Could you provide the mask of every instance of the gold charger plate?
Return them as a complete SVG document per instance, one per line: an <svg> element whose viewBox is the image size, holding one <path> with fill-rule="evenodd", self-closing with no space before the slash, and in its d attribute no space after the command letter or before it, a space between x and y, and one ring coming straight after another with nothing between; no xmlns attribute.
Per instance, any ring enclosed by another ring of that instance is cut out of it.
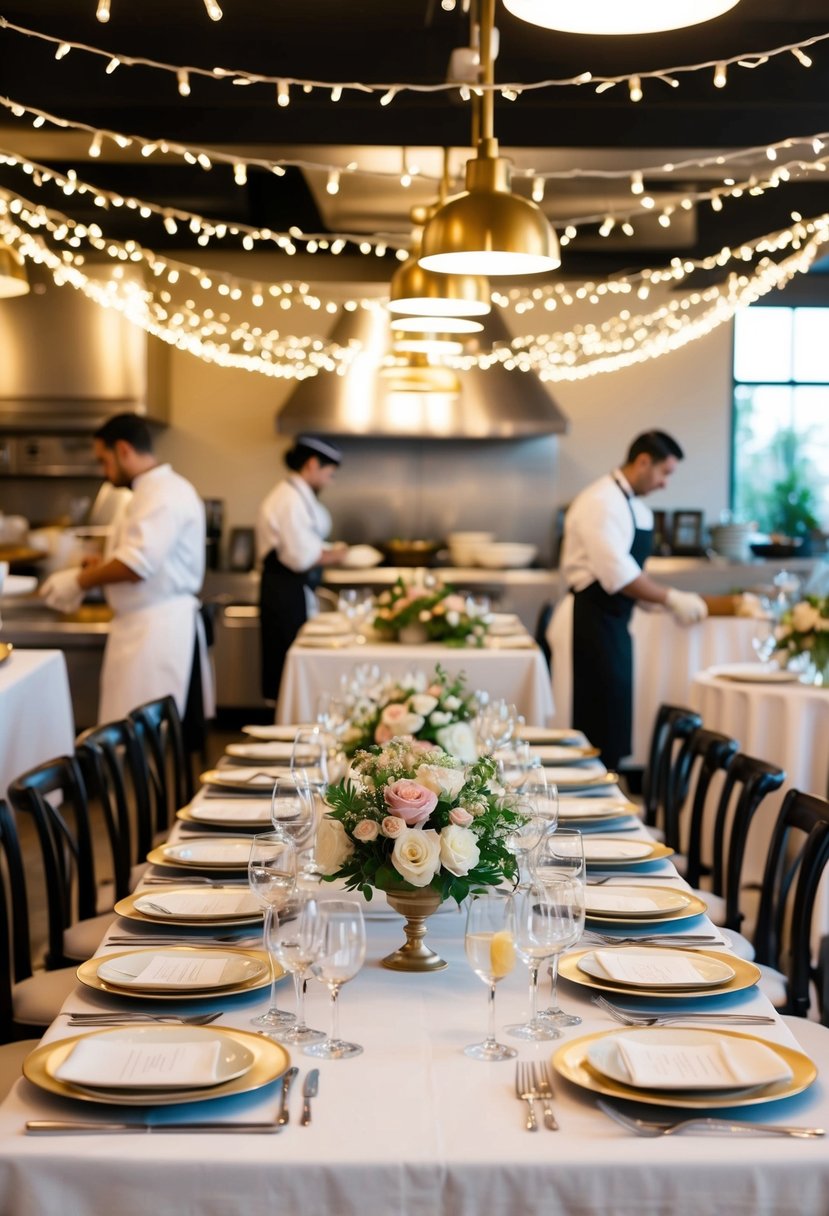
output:
<svg viewBox="0 0 829 1216"><path fill-rule="evenodd" d="M586 955L601 949L614 947L602 945L563 955L559 962L559 976L590 989L621 995L640 996L663 999L694 999L727 994L748 989L756 985L761 975L760 969L752 963L728 953L705 950L694 950L693 954L723 962L732 968L735 975L725 983L701 988L680 989L636 987L594 977L579 969L579 962ZM615 947L621 951L626 947Z"/></svg>
<svg viewBox="0 0 829 1216"><path fill-rule="evenodd" d="M608 788L618 784L619 780L618 774L614 771L578 778L578 768L573 765L573 775L571 781L569 772L564 778L555 778L555 783L560 792L577 791ZM558 768L558 764L542 764L543 768Z"/></svg>
<svg viewBox="0 0 829 1216"><path fill-rule="evenodd" d="M643 865L672 856L675 853L673 849L659 842L652 842L638 841L636 843L647 843L651 846L650 851L647 855L633 858L595 859L585 859L587 869L595 868L604 871L623 867L628 868ZM618 838L614 837L605 838L597 834L590 837L591 841L601 841L605 839L618 842ZM635 877L631 880L635 883Z"/></svg>
<svg viewBox="0 0 829 1216"><path fill-rule="evenodd" d="M682 908L652 916L626 916L623 912L615 915L587 913L586 920L599 924L620 925L643 928L658 924L692 918L707 911L707 904L695 894L683 890L682 894L687 895L688 903ZM676 891L680 888L672 887L664 888L655 886L651 888L642 888L652 894L658 891ZM635 886L635 878L630 884Z"/></svg>
<svg viewBox="0 0 829 1216"><path fill-rule="evenodd" d="M804 1053L754 1035L717 1029L707 1032L720 1037L752 1040L771 1047L789 1066L793 1074L790 1080L777 1082L747 1091L660 1091L643 1089L617 1082L594 1069L587 1060L587 1053L592 1043L607 1037L623 1034L631 1028L621 1028L593 1033L563 1045L553 1054L552 1065L558 1074L581 1088L615 1098L653 1105L694 1109L720 1109L755 1105L790 1097L803 1091L813 1083L819 1073L816 1066ZM672 1028L660 1028L669 1035Z"/></svg>
<svg viewBox="0 0 829 1216"><path fill-rule="evenodd" d="M11 655L14 648L12 643L0 642L0 663L6 661Z"/></svg>
<svg viewBox="0 0 829 1216"><path fill-rule="evenodd" d="M188 805L176 811L176 817L181 821L193 824L200 827L232 829L242 831L269 831L272 826L270 812L265 818L251 819L232 819L208 818L203 815L193 816ZM207 801L199 803L201 808L210 807ZM252 800L257 804L257 800Z"/></svg>
<svg viewBox="0 0 829 1216"><path fill-rule="evenodd" d="M253 1091L269 1084L281 1077L290 1065L290 1058L285 1048L266 1036L229 1027L214 1026L210 1029L235 1041L254 1055L253 1065L240 1077L213 1086L148 1092L144 1101L132 1091L126 1093L77 1085L62 1081L54 1075L79 1040L107 1032L102 1030L45 1044L35 1049L23 1062L23 1073L29 1081L44 1090L81 1101L123 1106L164 1106L204 1100ZM176 1026L169 1026L174 1033Z"/></svg>
<svg viewBox="0 0 829 1216"><path fill-rule="evenodd" d="M151 893L149 888L134 893L115 903L114 910L119 916L156 927L164 925L187 927L202 927L208 929L229 927L233 928L261 924L263 919L263 914L240 917L228 917L209 919L204 917L194 918L186 918L182 916L151 916L141 911L134 905L137 898L145 898ZM168 887L166 893L178 888ZM171 936L171 944L175 944L175 938ZM140 946L140 939L136 938L136 944ZM159 892L161 899L164 893Z"/></svg>
<svg viewBox="0 0 829 1216"><path fill-rule="evenodd" d="M164 844L153 849L147 855L147 861L152 864L176 869L181 868L198 870L247 871L248 857L242 862L225 861L220 862L199 858L194 859L168 856L166 850L171 847L182 848L202 843L213 845L222 840L235 841L246 846L249 856L250 838L236 835L215 833L201 837L194 836L176 841L174 845Z"/></svg>
<svg viewBox="0 0 829 1216"><path fill-rule="evenodd" d="M265 952L223 945L220 950L237 953L264 965L263 974L239 984L220 988L148 990L117 986L102 979L98 974L98 968L102 963L137 953L157 954L161 950L177 953L196 955L204 951L215 953L220 948L213 946L172 946L157 946L115 952L95 957L84 962L76 971L77 977L82 984L95 990L130 999L187 1001L229 996L265 988L271 984L271 961ZM278 964L274 963L278 980L286 973Z"/></svg>

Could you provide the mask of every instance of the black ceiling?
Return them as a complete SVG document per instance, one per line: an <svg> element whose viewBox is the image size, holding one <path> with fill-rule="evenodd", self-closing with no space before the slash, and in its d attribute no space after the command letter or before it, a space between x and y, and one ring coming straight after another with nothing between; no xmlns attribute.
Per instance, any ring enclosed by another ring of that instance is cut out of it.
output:
<svg viewBox="0 0 829 1216"><path fill-rule="evenodd" d="M215 66L319 80L406 81L432 83L444 80L451 50L468 42L469 19L460 9L446 13L437 0L222 0L223 21L210 22L201 0L112 0L112 18L106 26L95 20L95 0L0 0L0 15L11 22L112 51L177 64ZM290 107L277 107L272 85L241 86L192 77L190 98L179 97L174 76L136 66L105 75L105 61L75 51L57 63L52 46L0 29L0 92L20 102L95 126L206 146L240 143L262 155L297 144L402 145L463 145L469 142L469 108L446 94L400 94L388 107L353 91L333 105L326 90L306 95L294 88ZM829 41L811 50L814 66L807 71L788 53L755 70L732 68L726 89L714 89L710 71L683 76L680 88L646 83L644 101L632 105L623 86L599 96L588 87L542 90L496 106L496 127L502 146L521 148L721 148L759 144L829 130ZM636 38L594 38L560 35L520 23L497 5L501 49L495 70L498 81L529 81L584 72L622 74L756 52L829 32L828 0L744 0L723 18L679 32ZM84 152L79 160L61 159L97 185L210 215L278 228L295 223L309 231L322 227L319 211L302 173L293 170L283 179L252 171L244 191L232 185L229 171L206 173L174 161L142 160L134 164L88 161ZM701 208L695 252L707 253L723 242L746 238L785 224L793 207L811 215L828 209L829 190L813 181L779 189L718 214ZM579 252L574 245L570 265L592 274L631 262L630 254ZM118 212L107 231L161 247L171 243L163 230L130 231L130 215ZM20 147L21 123L0 111L0 147L13 131ZM19 187L21 177L5 169L0 184Z"/></svg>

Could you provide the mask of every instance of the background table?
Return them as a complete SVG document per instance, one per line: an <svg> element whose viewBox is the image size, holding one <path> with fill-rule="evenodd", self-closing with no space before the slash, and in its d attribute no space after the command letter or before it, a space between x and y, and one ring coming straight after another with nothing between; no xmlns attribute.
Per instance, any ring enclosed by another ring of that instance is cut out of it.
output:
<svg viewBox="0 0 829 1216"><path fill-rule="evenodd" d="M633 752L632 763L642 765L646 764L653 725L660 703L689 705L692 681L697 673L715 664L753 660L755 656L751 642L757 623L749 618L727 617L710 617L700 624L688 627L678 625L671 614L663 611L651 612L636 608L631 623L634 658ZM572 674L568 621L559 619L551 635L555 644L553 662L554 726L569 726L572 702Z"/></svg>
<svg viewBox="0 0 829 1216"><path fill-rule="evenodd" d="M29 769L51 758L72 753L74 746L74 724L66 665L63 653L57 650L22 650L15 648L10 656L0 667L0 797L4 797L11 781Z"/></svg>
<svg viewBox="0 0 829 1216"><path fill-rule="evenodd" d="M338 649L313 648L295 644L289 649L283 674L276 721L286 723L313 720L319 695L323 691L337 691L342 676L346 675L359 663L377 663L383 672L399 677L416 669L430 673L438 663L451 674L465 672L470 690L486 689L493 698L502 697L515 704L528 723L547 726L553 713L553 699L548 669L538 646L525 649L483 649L447 647L439 644L405 645L394 643L356 645Z"/></svg>

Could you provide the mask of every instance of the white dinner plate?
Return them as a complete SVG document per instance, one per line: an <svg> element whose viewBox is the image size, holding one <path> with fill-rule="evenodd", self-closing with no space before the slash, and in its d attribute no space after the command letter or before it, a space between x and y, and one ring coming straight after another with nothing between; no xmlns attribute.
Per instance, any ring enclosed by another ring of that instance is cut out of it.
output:
<svg viewBox="0 0 829 1216"><path fill-rule="evenodd" d="M560 792L579 792L585 794L590 794L594 791L605 791L617 785L618 781L618 774L614 772L607 772L601 765L601 772L582 767L578 768L561 766L555 767L549 767L545 765L545 774L548 782L556 785Z"/></svg>
<svg viewBox="0 0 829 1216"><path fill-rule="evenodd" d="M632 815L637 811L636 805L620 798L608 797L593 797L587 798L569 797L559 797L559 821L592 821L609 820Z"/></svg>
<svg viewBox="0 0 829 1216"><path fill-rule="evenodd" d="M583 764L588 761L596 759L600 754L598 749L589 745L537 744L531 746L532 754L542 761L543 765L564 765Z"/></svg>
<svg viewBox="0 0 829 1216"><path fill-rule="evenodd" d="M270 801L267 799L245 797L236 799L213 798L196 801L177 812L177 818L187 822L200 823L213 826L258 828L265 831L271 824Z"/></svg>
<svg viewBox="0 0 829 1216"><path fill-rule="evenodd" d="M251 841L249 837L217 836L208 837L197 837L172 844L160 846L148 855L148 859L154 863L160 861L169 865L177 865L197 867L216 867L226 869L246 869L250 858Z"/></svg>
<svg viewBox="0 0 829 1216"><path fill-rule="evenodd" d="M718 667L713 672L717 677L737 682L750 683L793 683L799 681L799 675L795 672L777 667L770 667L764 664L747 663Z"/></svg>
<svg viewBox="0 0 829 1216"><path fill-rule="evenodd" d="M200 890L189 888L159 888L133 896L133 906L143 915L154 920L176 922L181 919L225 922L236 919L248 921L261 915L262 908L255 896L243 887L213 887Z"/></svg>
<svg viewBox="0 0 829 1216"><path fill-rule="evenodd" d="M587 1048L588 1063L601 1074L623 1084L653 1090L696 1091L741 1090L792 1080L792 1068L771 1046L756 1039L725 1036L711 1029L640 1028L627 1030L596 1041Z"/></svg>
<svg viewBox="0 0 829 1216"><path fill-rule="evenodd" d="M292 742L299 730L311 730L314 724L304 723L302 724L250 724L242 727L243 733L255 739L268 741L277 740Z"/></svg>
<svg viewBox="0 0 829 1216"><path fill-rule="evenodd" d="M93 1088L137 1091L176 1088L201 1088L225 1083L245 1075L254 1064L254 1053L243 1044L210 1027L169 1026L138 1026L97 1030L76 1042L69 1054L59 1063L47 1063L47 1071L61 1081Z"/></svg>
<svg viewBox="0 0 829 1216"><path fill-rule="evenodd" d="M227 755L235 758L266 763L273 761L290 760L292 756L294 745L293 741L274 740L266 741L259 740L252 742L240 742L228 744L225 750ZM309 760L313 758L312 753L299 753L299 758L303 760Z"/></svg>
<svg viewBox="0 0 829 1216"><path fill-rule="evenodd" d="M520 727L520 737L531 744L557 744L565 746L586 746L588 742L583 732L567 728L552 728L540 726L527 726Z"/></svg>
<svg viewBox="0 0 829 1216"><path fill-rule="evenodd" d="M658 846L655 842L643 840L621 840L603 837L594 837L583 842L584 856L587 863L624 863L650 860Z"/></svg>
<svg viewBox="0 0 829 1216"><path fill-rule="evenodd" d="M630 988L645 988L650 995L663 988L671 992L713 988L729 983L735 976L735 970L722 959L698 954L689 950L630 947L614 947L607 951L598 948L583 955L578 962L579 969L596 979ZM614 972L614 964L620 962L624 965L625 972ZM671 975L671 968L681 968L682 974Z"/></svg>
<svg viewBox="0 0 829 1216"><path fill-rule="evenodd" d="M205 785L215 786L230 789L252 791L270 795L276 780L291 778L290 767L263 764L259 767L245 766L228 766L203 772L199 779Z"/></svg>
<svg viewBox="0 0 829 1216"><path fill-rule="evenodd" d="M97 976L110 986L142 992L172 992L217 991L255 982L264 976L267 969L263 961L243 954L211 947L194 949L185 953L178 949L139 950L104 959L98 963Z"/></svg>
<svg viewBox="0 0 829 1216"><path fill-rule="evenodd" d="M678 888L665 887L625 886L617 884L612 886L588 887L585 896L585 908L587 917L622 917L633 919L647 919L681 911L691 906L693 899L691 894Z"/></svg>

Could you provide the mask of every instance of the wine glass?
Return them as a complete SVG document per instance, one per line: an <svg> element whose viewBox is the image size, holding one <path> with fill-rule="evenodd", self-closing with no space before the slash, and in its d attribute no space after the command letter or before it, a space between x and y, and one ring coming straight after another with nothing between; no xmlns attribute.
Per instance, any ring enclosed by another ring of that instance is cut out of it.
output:
<svg viewBox="0 0 829 1216"><path fill-rule="evenodd" d="M360 1045L342 1040L339 1036L339 1008L338 999L341 986L356 975L364 962L366 950L365 927L361 908L355 901L331 900L319 904L319 949L311 969L313 974L328 987L331 998L331 1031L329 1036L321 1042L311 1044L304 1049L306 1054L327 1059L342 1059L360 1054L363 1049Z"/></svg>
<svg viewBox="0 0 829 1216"><path fill-rule="evenodd" d="M317 726L310 728L302 728L297 731L293 743L290 764L291 775L295 782L301 782L317 787L322 794L328 783L328 753L333 741L331 736Z"/></svg>
<svg viewBox="0 0 829 1216"><path fill-rule="evenodd" d="M521 789L533 764L529 743L518 740L512 740L510 744L500 750L496 758L499 781L506 788Z"/></svg>
<svg viewBox="0 0 829 1216"><path fill-rule="evenodd" d="M549 1022L539 1016L537 1006L538 973L541 964L554 956L562 930L556 907L548 898L547 889L538 883L519 888L512 895L507 924L518 956L528 967L530 980L529 991L530 1017L528 1022L508 1027L508 1033L517 1038L538 1042L559 1038L561 1033Z"/></svg>
<svg viewBox="0 0 829 1216"><path fill-rule="evenodd" d="M280 833L272 831L255 835L252 840L248 866L248 882L251 891L264 908L263 944L271 962L271 984L270 1005L268 1011L252 1020L252 1025L268 1028L278 1028L294 1021L294 1015L276 1007L276 988L277 976L269 946L272 922L280 908L284 907L295 889L296 881L296 854L293 844Z"/></svg>
<svg viewBox="0 0 829 1216"><path fill-rule="evenodd" d="M279 1028L272 1036L283 1042L303 1045L325 1040L325 1033L308 1027L305 1020L305 985L320 946L319 935L319 901L296 892L278 916L273 916L270 928L269 944L271 952L284 969L292 974L295 988L296 1019L294 1024Z"/></svg>
<svg viewBox="0 0 829 1216"><path fill-rule="evenodd" d="M507 925L510 897L505 893L496 891L473 895L468 908L465 937L465 950L467 959L475 973L489 987L487 1036L484 1042L464 1047L464 1053L472 1058L487 1061L497 1061L515 1058L517 1049L496 1042L495 1035L494 1002L496 984L514 969L515 963L515 950L511 934Z"/></svg>
<svg viewBox="0 0 829 1216"><path fill-rule="evenodd" d="M560 953L577 942L583 932L585 917L585 866L582 834L574 829L564 829L545 835L530 863L535 880L545 889L561 923L561 937L549 967L552 987L551 1006L541 1014L542 1018L557 1027L577 1025L582 1021L579 1016L567 1013L559 1007L557 995L558 959Z"/></svg>
<svg viewBox="0 0 829 1216"><path fill-rule="evenodd" d="M554 831L557 827L559 811L558 789L555 783L548 781L544 768L540 765L534 765L529 768L520 789L520 797L522 805L527 807L532 817L544 821L547 831Z"/></svg>
<svg viewBox="0 0 829 1216"><path fill-rule="evenodd" d="M309 796L309 791L301 788L291 779L279 779L274 784L271 800L271 819L274 831L292 843L299 855L310 849L312 852L316 824L313 798ZM303 873L307 872L307 865L303 865L301 869Z"/></svg>
<svg viewBox="0 0 829 1216"><path fill-rule="evenodd" d="M530 807L520 803L514 808L520 814L525 814L526 818L523 822L515 824L503 840L504 848L517 859L518 879L516 890L525 889L531 885L532 880L529 870L530 858L539 845L547 829L547 824L542 818L533 816Z"/></svg>

